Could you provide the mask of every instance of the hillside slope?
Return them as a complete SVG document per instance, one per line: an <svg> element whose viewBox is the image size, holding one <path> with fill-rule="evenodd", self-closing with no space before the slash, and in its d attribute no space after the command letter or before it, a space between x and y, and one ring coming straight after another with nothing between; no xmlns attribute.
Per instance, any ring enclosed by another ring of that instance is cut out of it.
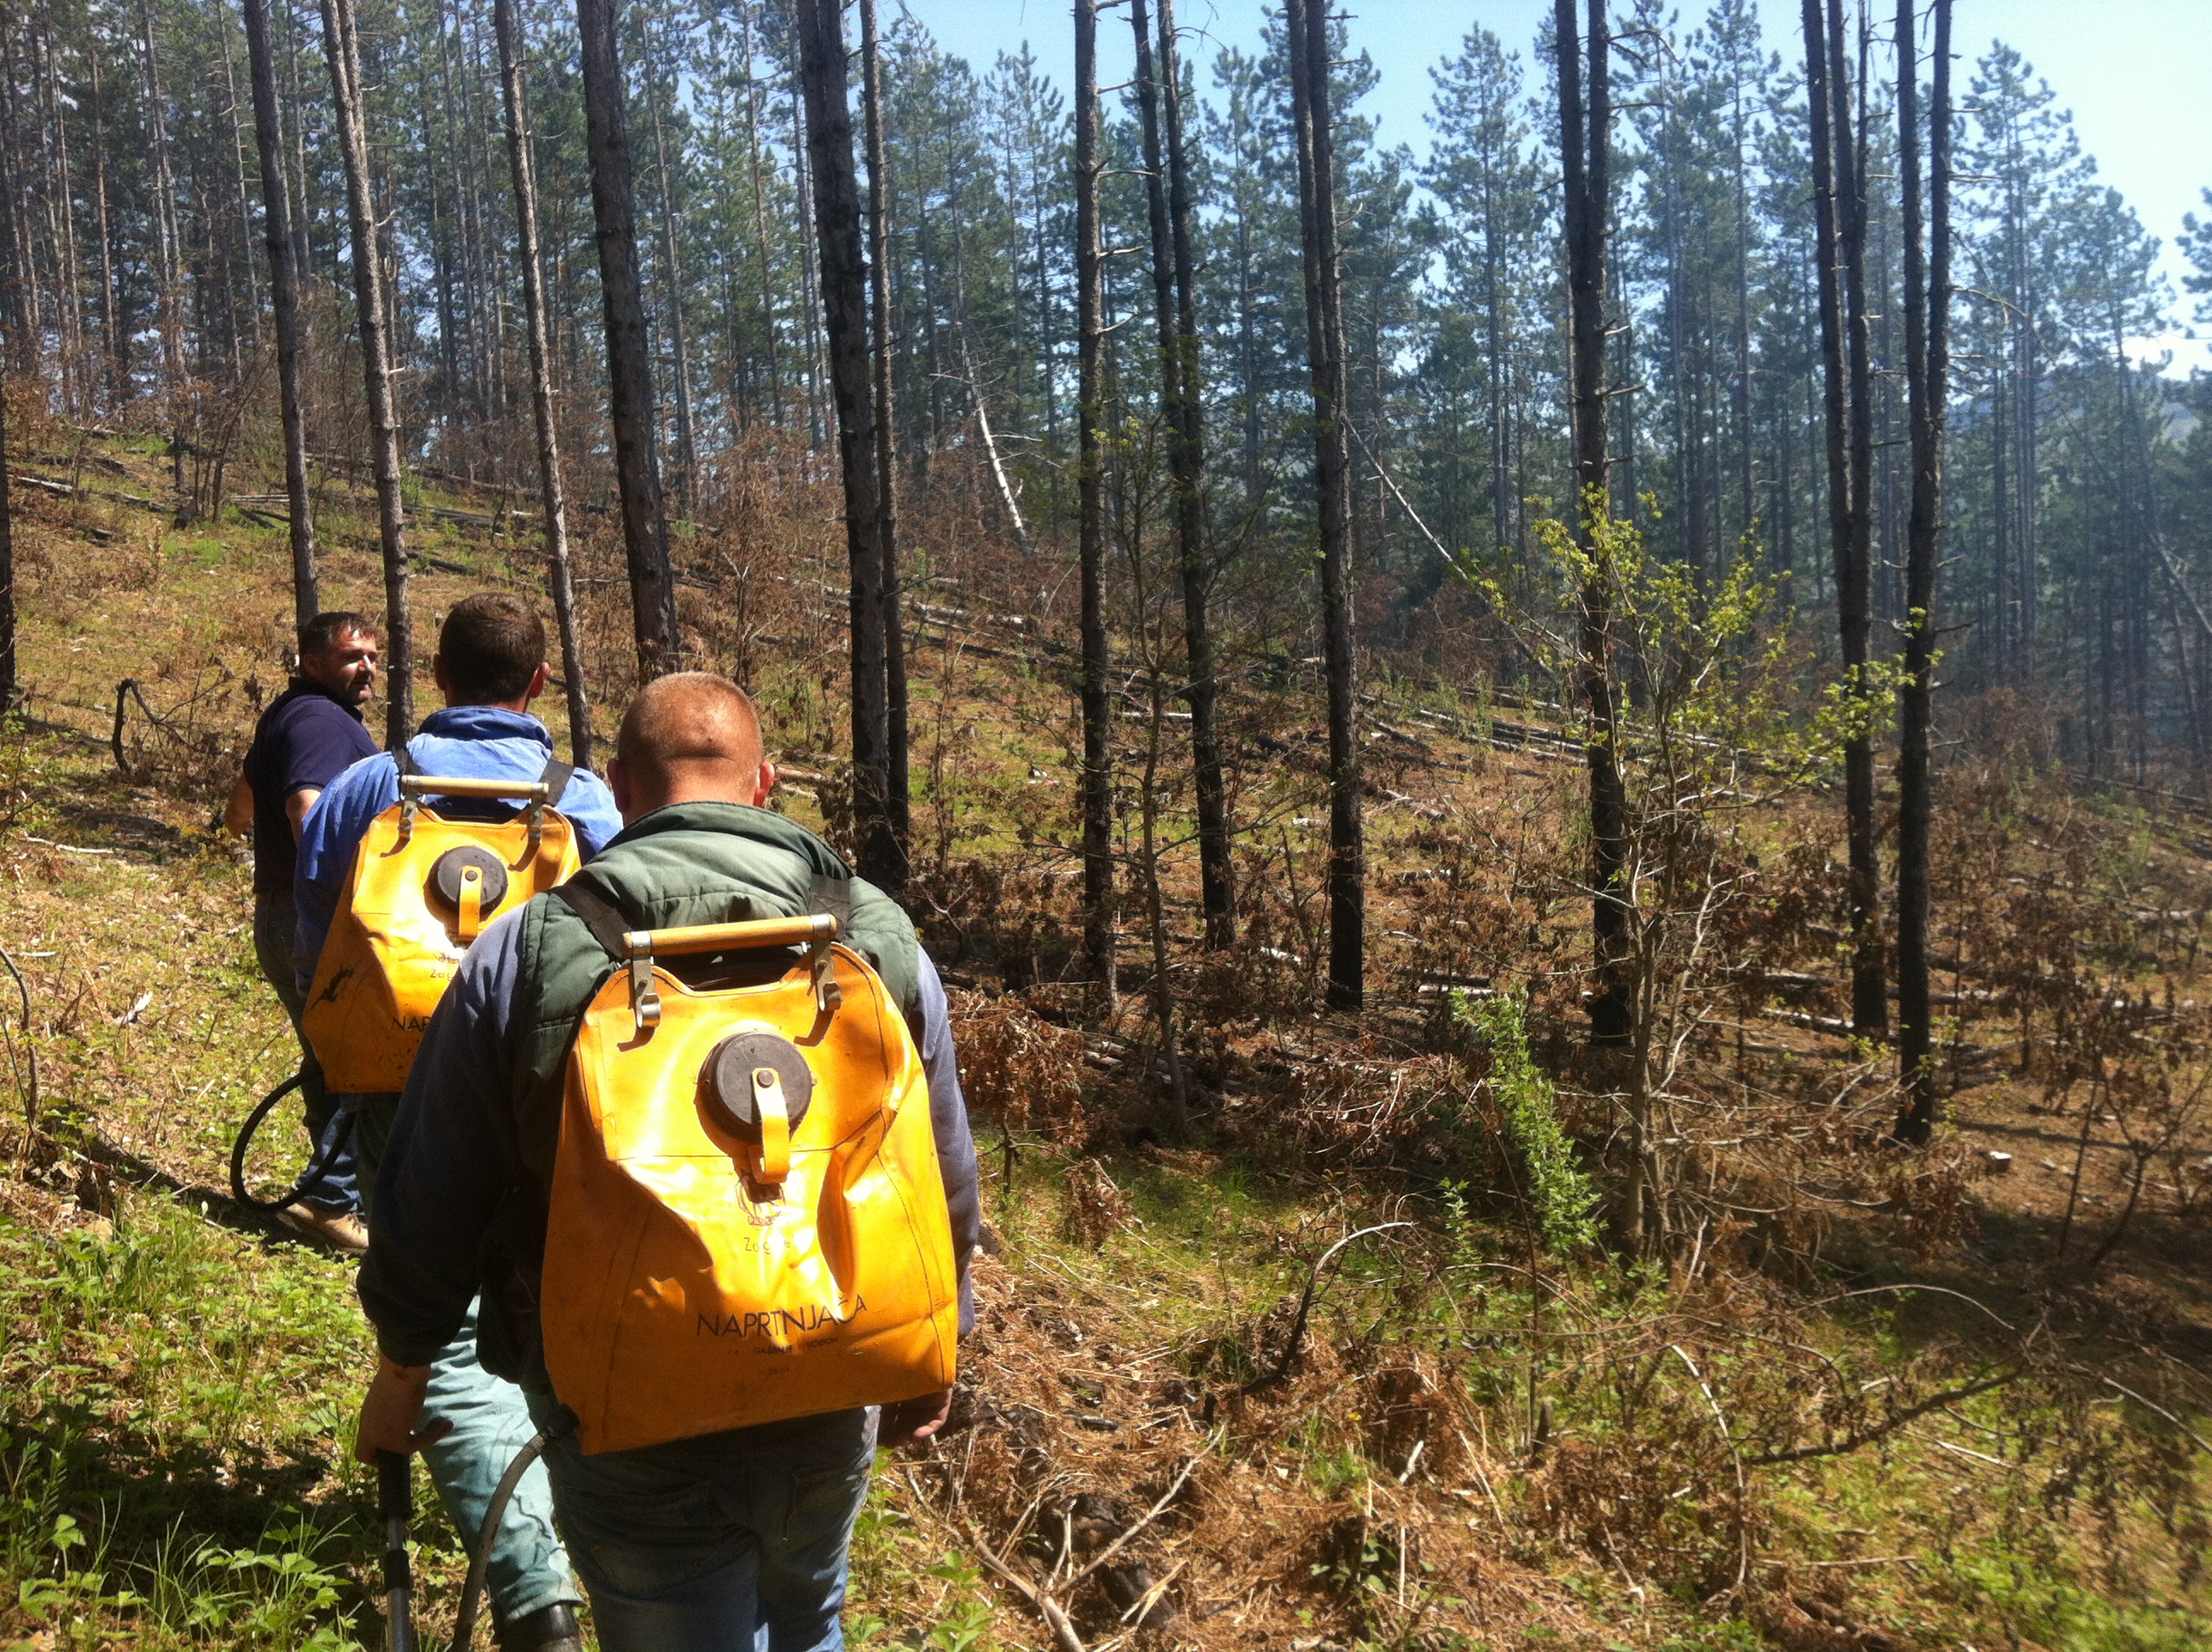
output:
<svg viewBox="0 0 2212 1652"><path fill-rule="evenodd" d="M1671 1101L1686 1207L1701 1214L1660 1261L1547 1241L1529 1121L1551 1117L1576 1175L1609 1187L1608 1066L1579 1042L1575 756L1545 714L1395 685L1373 707L1375 1000L1362 1017L1320 1014L1318 708L1295 675L1255 669L1231 701L1247 933L1225 957L1199 951L1193 868L1179 840L1162 884L1194 1128L1172 1128L1146 995L1151 944L1130 913L1119 1016L1086 1025L1075 986L1067 706L1050 609L945 555L916 613L917 916L953 983L997 1252L977 1261L981 1315L952 1430L927 1453L885 1461L856 1544L851 1633L864 1643L967 1648L1061 1645L1223 1647L2177 1647L2207 1644L2205 1433L2212 1318L2203 1260L2207 1169L2199 944L2211 892L2196 827L2075 797L2016 770L1957 773L1943 900L1956 1127L1921 1156L1887 1149L1885 1069L1837 1035L1826 821L1794 806L1756 825L1764 893L1732 951L1728 997L1687 1026ZM210 825L257 707L282 685L289 601L281 531L235 516L180 530L158 510L158 460L125 438L94 444L86 497L25 489L18 529L25 706L0 744L0 937L29 1004L7 1027L19 1095L0 1164L0 1632L34 1646L379 1644L371 1487L347 1451L370 1345L342 1264L239 1208L222 1189L235 1123L291 1067L289 1032L251 960L248 867ZM836 623L826 565L774 537L794 504L687 539L687 623L761 694L803 819L838 823ZM532 586L527 545L458 519L425 524L420 623L483 582ZM376 604L373 531L325 482L325 606ZM1522 1072L1455 1021L1452 988L1468 1013L1500 990L1522 1002L1536 1066ZM425 1515L426 1621L447 1623L463 1564L454 1534ZM623 619L613 595L593 599L594 679L617 680ZM52 429L17 465L66 490L76 452ZM299 1144L272 1125L256 1170L281 1175ZM1151 730L1131 714L1132 773Z"/></svg>

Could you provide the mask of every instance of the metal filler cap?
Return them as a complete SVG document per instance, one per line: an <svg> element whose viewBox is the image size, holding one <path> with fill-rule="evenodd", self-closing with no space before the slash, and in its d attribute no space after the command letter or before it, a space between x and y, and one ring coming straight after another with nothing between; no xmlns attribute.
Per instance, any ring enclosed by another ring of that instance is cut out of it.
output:
<svg viewBox="0 0 2212 1652"><path fill-rule="evenodd" d="M797 1129L808 1110L816 1080L799 1047L775 1032L760 1029L738 1032L724 1040L708 1057L702 1074L716 1121L743 1139L760 1145L763 1140L761 1095L764 1074L772 1073L784 1106L786 1134Z"/></svg>
<svg viewBox="0 0 2212 1652"><path fill-rule="evenodd" d="M481 847L465 845L447 850L431 866L430 884L440 903L456 911L460 906L465 872L471 868L476 869L481 878L480 911L487 914L496 909L507 893L508 879L507 868L496 855Z"/></svg>

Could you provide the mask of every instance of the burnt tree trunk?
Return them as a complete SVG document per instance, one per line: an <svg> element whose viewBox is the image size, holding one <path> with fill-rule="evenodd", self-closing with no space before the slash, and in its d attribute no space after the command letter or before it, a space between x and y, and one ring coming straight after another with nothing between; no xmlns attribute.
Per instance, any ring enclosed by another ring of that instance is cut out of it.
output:
<svg viewBox="0 0 2212 1652"><path fill-rule="evenodd" d="M909 701L897 548L893 409L893 349L889 274L889 175L883 126L881 67L876 0L860 0L864 99L868 176L868 220L872 371L872 405L882 567L884 647L885 661L886 779L890 831L900 847L900 865L911 868L911 786L908 761Z"/></svg>
<svg viewBox="0 0 2212 1652"><path fill-rule="evenodd" d="M0 331L0 716L14 709L17 695L17 618L15 591L10 495L7 453L9 427L6 402L9 374L9 338ZM12 322L12 313L0 305L0 330ZM0 288L11 284L5 266L0 266ZM0 221L7 217L7 203L0 199Z"/></svg>
<svg viewBox="0 0 2212 1652"><path fill-rule="evenodd" d="M1934 46L1928 125L1928 225L1923 246L1915 0L1899 0L1897 14L1898 101L1903 195L1905 327L1912 480L1905 575L1905 672L1900 691L1898 911L1899 1059L1909 1099L1897 1130L1901 1139L1917 1144L1929 1139L1936 1114L1928 933L1930 905L1929 842L1932 807L1932 700L1936 635L1936 583L1942 549L1942 461L1949 367L1950 234L1950 0L1933 0Z"/></svg>
<svg viewBox="0 0 2212 1652"><path fill-rule="evenodd" d="M301 331L295 247L289 219L289 194L283 156L283 139L268 0L243 0L271 282L296 621L302 627L319 612L319 594L308 487L303 412L300 391Z"/></svg>
<svg viewBox="0 0 2212 1652"><path fill-rule="evenodd" d="M1855 138L1844 46L1842 0L1803 0L1818 243L1832 544L1846 696L1862 722L1844 745L1849 921L1852 951L1852 1022L1856 1035L1880 1038L1887 1034L1887 1022L1876 830L1875 766L1871 731L1873 687L1869 677L1871 616L1871 381L1864 284L1865 201L1858 144Z"/></svg>
<svg viewBox="0 0 2212 1652"><path fill-rule="evenodd" d="M695 510L696 455L690 395L690 379L684 315L684 282L660 99L660 88L655 87L652 102L656 182L658 187L666 310L666 329L670 348L675 419L675 491L680 513L688 519Z"/></svg>
<svg viewBox="0 0 2212 1652"><path fill-rule="evenodd" d="M1588 39L1581 40L1572 0L1555 0L1555 31L1563 161L1564 221L1571 318L1570 367L1571 437L1577 501L1575 518L1576 540L1585 552L1595 552L1595 519L1609 509L1603 304L1607 286L1610 165L1609 33L1603 0L1589 0ZM1610 569L1599 566L1579 592L1582 690L1591 732L1586 747L1593 860L1593 935L1596 987L1589 1006L1592 1038L1601 1044L1623 1044L1631 1034L1632 991L1627 977L1632 942L1626 892L1627 830L1626 793L1620 765L1617 710L1611 678L1612 634Z"/></svg>
<svg viewBox="0 0 2212 1652"><path fill-rule="evenodd" d="M576 0L594 216L606 335L611 422L631 596L639 679L645 680L679 668L681 650L665 518L655 446L655 419L636 237L633 161L626 128L624 83L617 52L615 0Z"/></svg>
<svg viewBox="0 0 2212 1652"><path fill-rule="evenodd" d="M1175 498L1191 718L1203 909L1208 947L1226 947L1235 940L1234 889L1226 798L1215 722L1218 695L1208 604L1210 577L1206 542L1203 429L1198 379L1200 355L1194 305L1190 197L1171 0L1160 0L1157 58L1149 37L1146 0L1132 0L1131 13L1146 165L1163 417L1167 425Z"/></svg>
<svg viewBox="0 0 2212 1652"><path fill-rule="evenodd" d="M883 557L876 460L867 302L870 276L864 252L841 0L799 0L796 8L822 295L842 474L850 579L854 827L862 875L888 889L903 886L906 867L889 811Z"/></svg>
<svg viewBox="0 0 2212 1652"><path fill-rule="evenodd" d="M1299 172L1309 355L1314 404L1324 660L1328 689L1330 793L1330 957L1328 999L1334 1007L1357 1010L1364 1004L1364 867L1349 525L1350 510L1346 390L1330 92L1328 9L1324 0L1286 0L1285 15Z"/></svg>
<svg viewBox="0 0 2212 1652"><path fill-rule="evenodd" d="M1079 368L1078 528L1080 575L1081 704L1084 756L1080 780L1085 896L1085 949L1101 1010L1110 1011L1116 1000L1111 723L1107 680L1110 662L1103 594L1104 547L1100 428L1103 417L1103 303L1100 197L1101 163L1097 56L1097 0L1074 0L1075 64L1074 162Z"/></svg>
<svg viewBox="0 0 2212 1652"><path fill-rule="evenodd" d="M362 93L361 64L351 0L320 0L333 96L333 107L346 183L358 330L362 343L386 608L384 653L387 700L386 749L398 750L414 732L412 712L412 638L408 598L409 570L404 544L400 448L390 383L389 337Z"/></svg>
<svg viewBox="0 0 2212 1652"><path fill-rule="evenodd" d="M554 402L547 306L538 239L536 193L523 87L521 31L514 0L495 0L495 22L500 60L507 145L517 222L518 258L522 271L549 585L559 631L573 762L580 768L594 767L591 713L575 613Z"/></svg>

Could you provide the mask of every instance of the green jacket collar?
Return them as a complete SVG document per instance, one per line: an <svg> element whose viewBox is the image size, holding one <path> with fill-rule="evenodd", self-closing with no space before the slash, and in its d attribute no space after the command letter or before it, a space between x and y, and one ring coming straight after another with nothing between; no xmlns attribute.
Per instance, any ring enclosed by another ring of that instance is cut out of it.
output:
<svg viewBox="0 0 2212 1652"><path fill-rule="evenodd" d="M854 875L850 865L818 836L782 814L761 807L723 802L692 801L665 805L631 822L608 847L632 844L662 834L688 832L736 835L786 850L807 860L813 874L836 878L850 878Z"/></svg>

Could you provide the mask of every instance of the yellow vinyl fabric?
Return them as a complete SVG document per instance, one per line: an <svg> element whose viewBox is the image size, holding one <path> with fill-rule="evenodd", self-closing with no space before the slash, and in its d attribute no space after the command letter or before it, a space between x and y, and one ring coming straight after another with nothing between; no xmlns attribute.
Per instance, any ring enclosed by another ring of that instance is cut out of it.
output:
<svg viewBox="0 0 2212 1652"><path fill-rule="evenodd" d="M586 1454L629 1449L758 1424L917 1397L952 1386L958 1327L957 1275L924 1069L907 1023L881 981L858 954L836 945L830 963L842 1001L822 1012L804 967L766 986L696 991L655 967L661 1019L641 1029L627 970L617 969L586 1011L571 1054L550 1205L540 1303L545 1360L557 1396L576 1414L578 1443ZM813 1078L811 1104L784 1138L780 1123L757 1144L732 1133L714 1108L704 1070L723 1039L738 1032L772 1032L797 1045ZM763 1154L787 1163L780 1184L762 1181Z"/></svg>
<svg viewBox="0 0 2212 1652"><path fill-rule="evenodd" d="M574 828L555 810L544 810L538 843L533 851L526 817L503 823L444 820L426 805L416 808L410 829L403 829L403 805L396 803L376 817L363 838L318 963L303 1024L331 1090L364 1095L402 1090L429 1019L475 935L495 919L572 877L581 863ZM507 868L507 890L496 904L482 906L465 891L460 906L449 905L432 888L433 868L446 853L465 846L489 851Z"/></svg>

